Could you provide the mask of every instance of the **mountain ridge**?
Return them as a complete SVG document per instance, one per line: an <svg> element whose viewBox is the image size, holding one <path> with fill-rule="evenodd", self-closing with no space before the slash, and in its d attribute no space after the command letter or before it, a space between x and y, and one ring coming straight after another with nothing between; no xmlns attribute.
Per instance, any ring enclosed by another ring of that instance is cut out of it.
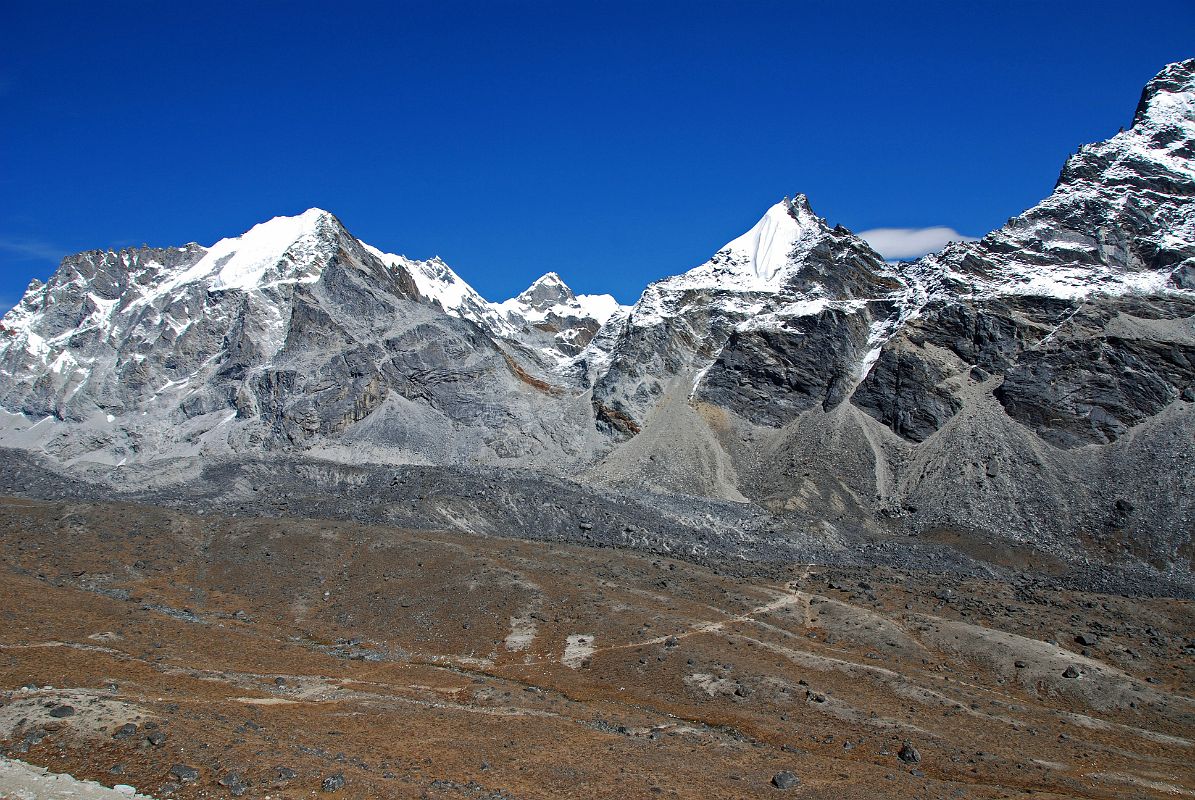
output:
<svg viewBox="0 0 1195 800"><path fill-rule="evenodd" d="M356 239L333 214L317 209L269 221L211 246L94 251L68 257L47 284L35 283L5 320L0 361L0 446L30 449L64 468L86 463L130 464L291 451L330 461L530 468L612 488L749 503L831 527L848 518L885 535L948 526L1073 546L1078 530L1107 544L1135 542L1164 563L1190 564L1195 494L1180 481L1195 424L1195 66L1195 60L1170 65L1145 87L1132 127L1069 158L1051 195L978 241L953 243L917 261L889 263L849 229L828 226L800 193L771 206L757 224L689 271L652 282L629 308L604 295L577 295L552 271L500 304L486 300L439 258L421 261L383 252Z"/></svg>

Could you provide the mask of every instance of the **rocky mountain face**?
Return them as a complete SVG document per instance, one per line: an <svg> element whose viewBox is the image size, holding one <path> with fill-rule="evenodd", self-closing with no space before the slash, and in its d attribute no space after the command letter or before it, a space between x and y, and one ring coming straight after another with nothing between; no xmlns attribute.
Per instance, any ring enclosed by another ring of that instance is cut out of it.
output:
<svg viewBox="0 0 1195 800"><path fill-rule="evenodd" d="M218 455L284 448L337 459L440 463L582 457L601 441L597 430L586 440L588 406L539 377L547 360L527 348L507 324L441 261L416 262L380 253L353 238L333 215L314 209L296 217L275 219L213 246L84 253L67 259L46 285L34 284L4 322L7 341L0 350L0 399L6 410L6 444L39 448L60 461L142 461L192 454Z"/></svg>
<svg viewBox="0 0 1195 800"><path fill-rule="evenodd" d="M188 454L211 459L279 450L335 461L445 465L468 463L531 468L611 487L753 503L826 532L850 525L880 533L979 532L1186 570L1195 554L1195 469L1195 60L1167 66L1145 89L1130 128L1069 158L1052 195L978 242L957 243L914 263L889 264L847 229L827 226L801 194L772 206L756 226L692 271L653 283L630 309L605 296L577 296L552 272L514 299L490 304L439 259L420 263L359 243L326 211L276 219L213 246L84 253L67 259L46 286L35 282L0 331L0 445L44 452L55 462L147 463Z"/></svg>

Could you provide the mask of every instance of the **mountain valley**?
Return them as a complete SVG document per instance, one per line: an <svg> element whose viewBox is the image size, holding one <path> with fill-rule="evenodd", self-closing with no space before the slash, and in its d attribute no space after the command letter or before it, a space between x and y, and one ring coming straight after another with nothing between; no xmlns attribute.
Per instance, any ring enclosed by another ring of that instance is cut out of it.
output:
<svg viewBox="0 0 1195 800"><path fill-rule="evenodd" d="M825 222L801 193L783 199L702 265L648 285L635 304L573 291L554 270L505 302L489 302L443 261L390 254L358 240L333 213L318 209L270 220L214 244L80 252L30 288L0 326L0 797L45 798L35 766L88 781L95 800L119 783L151 797L301 797L338 792L349 798L717 797L1152 798L1195 795L1195 613L1195 59L1168 65L1145 86L1131 126L1069 157L1050 196L986 236L911 261L889 262L849 229Z"/></svg>

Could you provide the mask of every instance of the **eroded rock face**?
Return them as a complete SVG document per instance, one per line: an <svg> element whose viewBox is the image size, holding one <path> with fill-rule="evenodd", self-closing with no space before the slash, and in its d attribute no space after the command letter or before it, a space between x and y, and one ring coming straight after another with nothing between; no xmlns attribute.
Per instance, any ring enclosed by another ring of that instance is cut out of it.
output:
<svg viewBox="0 0 1195 800"><path fill-rule="evenodd" d="M950 374L921 349L916 347L887 349L873 367L867 379L853 395L852 402L886 425L900 437L919 443L934 435L963 405L943 383Z"/></svg>
<svg viewBox="0 0 1195 800"><path fill-rule="evenodd" d="M1057 345L1030 351L1005 373L1003 382L994 394L1010 416L1034 430L1043 439L1061 448L1113 442L1135 425L1157 414L1184 394L1195 379L1195 346L1189 343L1159 340L1128 340L1107 335L1084 339L1064 340Z"/></svg>
<svg viewBox="0 0 1195 800"><path fill-rule="evenodd" d="M867 308L854 313L831 310L793 320L780 329L751 329L733 332L716 360L702 380L697 395L701 400L726 407L755 424L780 427L804 411L817 407L829 411L844 401L854 389L863 355L866 351L873 317ZM878 313L884 314L883 304L876 304Z"/></svg>
<svg viewBox="0 0 1195 800"><path fill-rule="evenodd" d="M1008 298L984 303L932 304L888 345L854 395L852 401L905 438L919 443L929 437L963 406L957 388L967 382L999 378L990 391L1008 415L1054 446L1068 448L1114 441L1135 425L1155 415L1183 394L1195 379L1191 368L1195 302L1181 297L1159 297L1155 303L1135 296L1128 298L1096 298L1078 302L1039 298ZM1117 335L1116 330L1134 326L1131 336Z"/></svg>

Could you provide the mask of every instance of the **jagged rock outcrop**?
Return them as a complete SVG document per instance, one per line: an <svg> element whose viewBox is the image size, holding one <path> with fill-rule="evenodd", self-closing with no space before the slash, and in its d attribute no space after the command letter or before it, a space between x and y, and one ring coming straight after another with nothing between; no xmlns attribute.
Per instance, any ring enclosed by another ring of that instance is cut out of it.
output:
<svg viewBox="0 0 1195 800"><path fill-rule="evenodd" d="M952 351L965 366L1006 375L996 394L1008 414L1056 445L1067 447L1111 441L1185 392L1195 378L1190 366L1193 354L1184 320L1192 316L1191 276L1195 266L1195 172L1191 156L1195 141L1195 61L1170 65L1146 86L1131 128L1104 142L1085 146L1065 164L1052 196L979 241L953 244L909 269L909 277L920 286L928 301L917 317L881 355L872 379L890 381L901 359L915 368L905 378L920 383L922 395L940 386L942 374L913 365L897 342L911 342L923 351L928 343ZM1132 345L1106 330L1113 322L1153 326L1159 339L1149 346ZM866 385L860 397L873 398L878 393ZM869 400L863 407L871 412L883 406Z"/></svg>

